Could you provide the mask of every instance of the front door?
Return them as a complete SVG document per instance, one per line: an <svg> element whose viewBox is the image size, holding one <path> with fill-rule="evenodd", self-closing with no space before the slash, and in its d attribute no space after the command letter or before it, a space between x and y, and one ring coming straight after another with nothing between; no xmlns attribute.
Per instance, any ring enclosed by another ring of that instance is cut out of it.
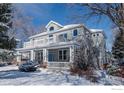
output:
<svg viewBox="0 0 124 93"><path fill-rule="evenodd" d="M39 51L35 51L35 60L40 64L44 63L43 62L43 51L41 50L37 50Z"/></svg>

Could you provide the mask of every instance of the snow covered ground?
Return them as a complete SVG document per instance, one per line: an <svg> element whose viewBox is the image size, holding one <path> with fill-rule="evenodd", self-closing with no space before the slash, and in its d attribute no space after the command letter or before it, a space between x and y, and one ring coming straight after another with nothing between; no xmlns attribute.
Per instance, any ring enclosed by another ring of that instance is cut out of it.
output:
<svg viewBox="0 0 124 93"><path fill-rule="evenodd" d="M77 76L73 76L68 73L70 72L64 71L60 72L47 70L48 69L41 69L35 72L22 72L18 71L18 67L14 65L9 65L11 66L0 67L0 85L20 85L18 86L23 85L124 85L124 79L116 77L114 77L110 76L105 79L101 79L98 83L93 83L88 80L85 79L85 78Z"/></svg>

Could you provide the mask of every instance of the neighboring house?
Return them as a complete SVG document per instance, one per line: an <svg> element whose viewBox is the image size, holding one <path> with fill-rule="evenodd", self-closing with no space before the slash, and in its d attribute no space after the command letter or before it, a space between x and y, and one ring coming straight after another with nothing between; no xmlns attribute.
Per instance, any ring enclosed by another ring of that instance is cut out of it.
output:
<svg viewBox="0 0 124 93"><path fill-rule="evenodd" d="M99 52L98 56L99 60L99 62L100 66L101 66L106 63L107 63L106 56L106 37L103 31L104 30L98 29L90 29L91 33L92 33L92 37L94 45L98 50Z"/></svg>
<svg viewBox="0 0 124 93"><path fill-rule="evenodd" d="M17 51L18 55L21 55L17 57L17 61L22 62L20 61L27 60L35 60L39 62L40 64L47 63L47 66L52 68L53 67L68 67L70 63L72 63L74 59L74 51L77 45L75 38L82 36L82 35L88 33L86 34L90 35L94 42L94 46L96 46L101 47L100 52L100 56L99 56L101 64L105 61L105 38L104 34L102 30L91 29L91 30L86 28L83 24L72 24L63 26L57 22L51 21L46 25L46 31L39 33L41 34L34 35L29 37L29 41L28 42L24 42L23 48L18 48Z"/></svg>

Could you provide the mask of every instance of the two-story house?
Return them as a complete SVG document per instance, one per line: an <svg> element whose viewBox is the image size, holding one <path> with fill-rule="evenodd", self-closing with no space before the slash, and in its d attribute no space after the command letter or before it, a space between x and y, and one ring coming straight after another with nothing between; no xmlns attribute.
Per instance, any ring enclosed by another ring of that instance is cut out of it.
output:
<svg viewBox="0 0 124 93"><path fill-rule="evenodd" d="M39 62L41 64L45 63L46 65L47 63L47 67L68 67L70 63L72 63L74 59L74 52L76 45L77 47L77 41L76 43L75 38L79 37L86 33L88 33L92 38L94 42L94 46L98 45L99 46L102 48L99 58L100 58L100 62L104 61L105 57L105 38L104 34L102 30L98 30L92 29L91 30L87 28L82 24L74 24L66 25L64 26L56 22L52 21L50 21L46 26L46 31L42 32L39 34L34 35L29 37L29 41L28 42L24 42L23 48L19 48L18 47L17 52L19 55L22 55L17 57L17 61L20 62L24 60L35 60Z"/></svg>

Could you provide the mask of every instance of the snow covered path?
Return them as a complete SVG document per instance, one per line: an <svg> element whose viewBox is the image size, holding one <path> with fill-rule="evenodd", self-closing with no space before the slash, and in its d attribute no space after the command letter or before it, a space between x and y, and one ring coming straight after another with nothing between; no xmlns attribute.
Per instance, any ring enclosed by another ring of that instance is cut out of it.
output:
<svg viewBox="0 0 124 93"><path fill-rule="evenodd" d="M59 72L58 73L56 72L51 71L43 69L40 70L35 72L22 72L18 71L18 67L13 65L10 66L0 67L0 85L104 85L102 80L100 83L93 83L89 81L84 78L83 78L76 76L69 75L69 72L65 71L63 73L65 74L63 74ZM121 84L120 82L116 84ZM112 81L110 80L109 80L110 82L109 83Z"/></svg>

